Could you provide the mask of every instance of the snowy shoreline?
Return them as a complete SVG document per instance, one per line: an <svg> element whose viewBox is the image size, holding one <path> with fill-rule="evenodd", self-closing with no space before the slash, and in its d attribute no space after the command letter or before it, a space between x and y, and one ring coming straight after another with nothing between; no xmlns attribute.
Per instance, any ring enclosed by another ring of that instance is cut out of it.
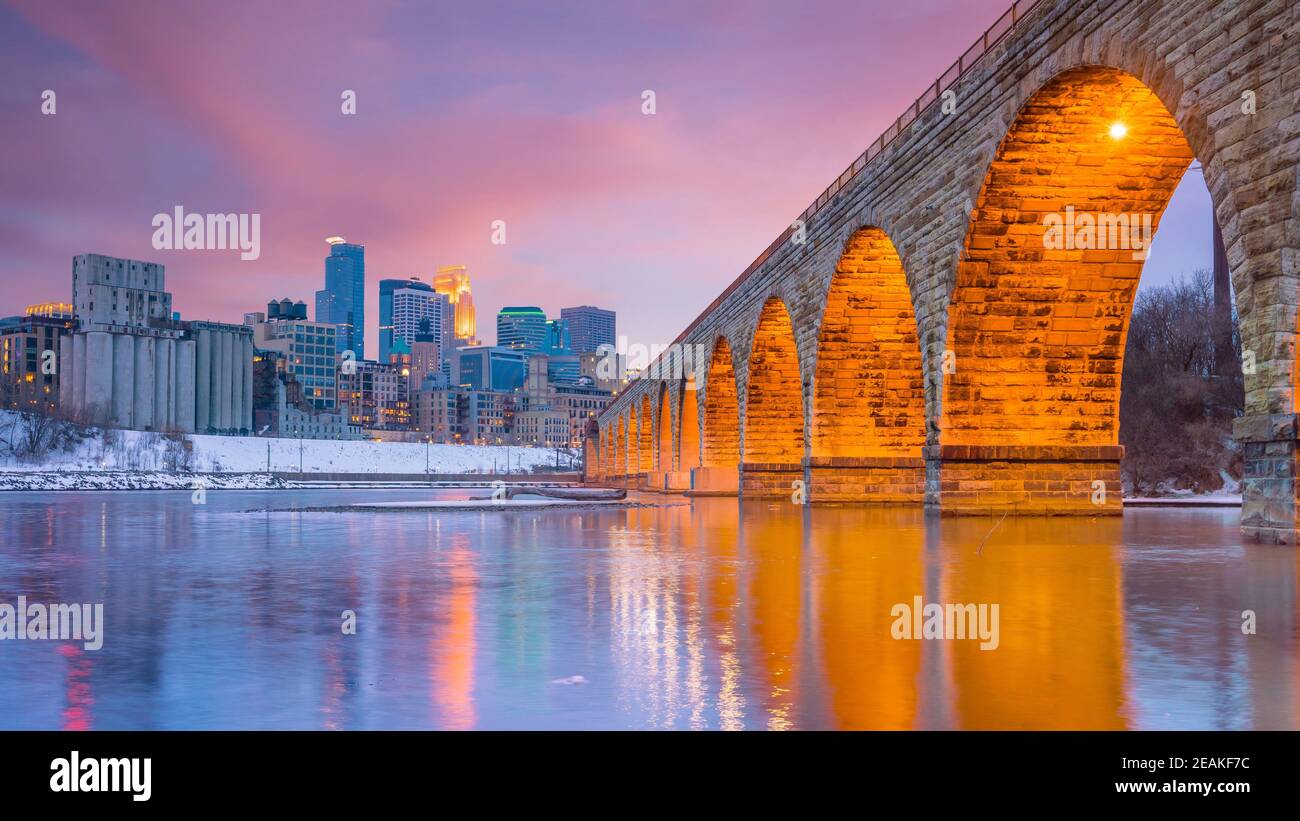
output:
<svg viewBox="0 0 1300 821"><path fill-rule="evenodd" d="M575 475L559 474L549 477L545 474L482 475L472 476L467 474L418 476L398 479L389 478L336 480L293 474L291 478L281 474L255 473L210 473L146 471L45 471L30 470L19 472L0 472L0 492L191 490L399 489L426 489L487 488L499 481L511 486L567 487L575 484Z"/></svg>
<svg viewBox="0 0 1300 821"><path fill-rule="evenodd" d="M580 467L575 451L500 445L463 445L363 440L321 440L244 436L187 435L87 427L0 410L0 490L191 489L201 480L210 489L275 489L314 479L344 486L375 481L416 483L419 487L440 481L480 482L573 481ZM33 448L32 439L43 443Z"/></svg>

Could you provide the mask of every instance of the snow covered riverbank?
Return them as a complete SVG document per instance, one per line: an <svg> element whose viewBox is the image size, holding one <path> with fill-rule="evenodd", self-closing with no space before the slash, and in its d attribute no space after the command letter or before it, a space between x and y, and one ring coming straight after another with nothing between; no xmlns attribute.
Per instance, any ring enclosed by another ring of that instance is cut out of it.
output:
<svg viewBox="0 0 1300 821"><path fill-rule="evenodd" d="M270 474L206 474L170 473L155 471L106 471L84 472L60 471L23 471L19 472L0 472L0 491L75 491L98 490L171 490L276 489L288 487L288 483Z"/></svg>
<svg viewBox="0 0 1300 821"><path fill-rule="evenodd" d="M554 470L573 471L574 454L541 448L410 443L186 435L167 435L149 432L75 428L63 422L56 442L35 455L23 451L27 421L14 412L0 411L0 473L53 472L99 473L104 472L164 475L177 473L234 474L300 473L309 474L399 474L417 476L455 474L542 474Z"/></svg>

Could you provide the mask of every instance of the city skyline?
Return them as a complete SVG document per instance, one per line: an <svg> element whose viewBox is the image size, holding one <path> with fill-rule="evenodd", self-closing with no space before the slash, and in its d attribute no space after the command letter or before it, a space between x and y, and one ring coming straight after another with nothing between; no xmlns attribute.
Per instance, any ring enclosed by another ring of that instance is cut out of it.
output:
<svg viewBox="0 0 1300 821"><path fill-rule="evenodd" d="M620 0L0 0L0 286L0 727L45 744L9 746L18 791L164 803L222 790L245 804L286 785L276 761L350 762L347 748L414 731L857 732L893 796L930 777L920 750L942 731L978 763L1002 730L1062 751L1001 772L957 767L962 793L1042 807L1039 795L1276 793L1276 731L1300 731L1300 232L1300 0ZM380 752L323 792L417 794L428 780Z"/></svg>
<svg viewBox="0 0 1300 821"><path fill-rule="evenodd" d="M100 253L167 264L179 301L210 317L233 322L250 306L239 295L275 278L276 290L311 303L320 286L321 239L336 234L368 247L365 350L378 350L378 279L417 275L430 280L442 265L467 264L484 317L507 305L537 304L554 316L563 306L593 304L621 312L621 333L644 344L669 342L833 178L1005 8L1003 0L961 4L960 8L924 1L903 12L841 4L842 27L823 27L812 15L742 13L740 7L719 6L687 37L671 21L688 7L600 9L561 6L545 25L555 49L521 58L517 31L489 9L444 9L436 22L463 51L452 73L414 46L413 36L435 24L426 12L399 8L358 21L346 15L305 14L291 3L268 10L237 4L194 18L161 22L136 9L101 11L18 2L0 7L0 64L13 79L3 94L9 143L36 161L4 168L1 235L10 251L0 266L12 309L59 296L48 288L77 253ZM245 262L235 252L152 250L150 217L179 205L189 210L262 214L262 254ZM1198 179L1172 201L1143 283L1209 261L1208 197ZM884 45L866 51L854 44L852 31L869 22ZM56 115L40 115L40 93L49 87L59 92ZM79 184L52 183L43 168L62 165ZM584 56L608 66L597 79L580 70ZM341 114L340 94L355 91L356 115ZM823 53L835 53L843 69L825 77ZM656 91L656 114L641 113L645 90ZM505 222L506 244L491 244L495 220ZM341 55L319 47L334 38L350 43ZM862 83L886 69L899 83ZM756 59L781 37L782 55ZM595 27L609 34L603 43L582 36ZM113 195L85 197L86 188Z"/></svg>

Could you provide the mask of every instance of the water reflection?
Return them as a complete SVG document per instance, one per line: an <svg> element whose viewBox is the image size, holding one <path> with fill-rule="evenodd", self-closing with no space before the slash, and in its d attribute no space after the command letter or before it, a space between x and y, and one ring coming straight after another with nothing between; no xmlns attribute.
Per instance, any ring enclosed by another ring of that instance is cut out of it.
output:
<svg viewBox="0 0 1300 821"><path fill-rule="evenodd" d="M844 508L833 511L811 510L809 540L811 595L817 625L813 638L826 693L826 726L851 729L909 729L917 726L919 691L928 685L921 679L923 642L892 639L890 608L925 591L924 521L920 510L899 511L870 508Z"/></svg>
<svg viewBox="0 0 1300 821"><path fill-rule="evenodd" d="M0 601L105 602L104 649L85 652L77 642L0 641L0 726L8 728L626 728L726 729L849 728L1296 728L1300 708L1297 672L1297 554L1293 549L1241 545L1234 510L1133 510L1122 519L976 519L928 517L918 508L800 507L779 503L705 499L630 510L428 514L247 513L248 508L428 497L423 491L210 492L200 507L185 493L0 494ZM981 651L978 640L895 640L891 609L918 596L927 602L999 604L998 649ZM356 613L356 636L340 629L347 610ZM1242 633L1244 611L1254 612L1256 633Z"/></svg>

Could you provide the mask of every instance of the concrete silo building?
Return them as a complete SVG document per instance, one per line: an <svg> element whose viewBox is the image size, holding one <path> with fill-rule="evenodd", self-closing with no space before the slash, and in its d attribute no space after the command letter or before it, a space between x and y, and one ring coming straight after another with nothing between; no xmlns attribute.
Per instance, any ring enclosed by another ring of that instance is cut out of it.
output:
<svg viewBox="0 0 1300 821"><path fill-rule="evenodd" d="M165 289L163 265L86 253L73 259L73 302L77 329L60 342L60 406L68 417L91 423L138 430L227 433L252 430L252 332L241 325L209 322L181 322L172 312L172 297Z"/></svg>

